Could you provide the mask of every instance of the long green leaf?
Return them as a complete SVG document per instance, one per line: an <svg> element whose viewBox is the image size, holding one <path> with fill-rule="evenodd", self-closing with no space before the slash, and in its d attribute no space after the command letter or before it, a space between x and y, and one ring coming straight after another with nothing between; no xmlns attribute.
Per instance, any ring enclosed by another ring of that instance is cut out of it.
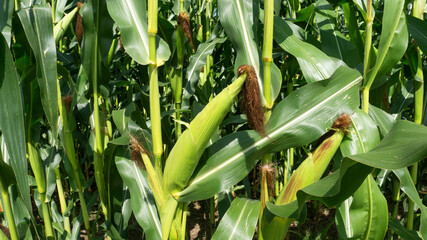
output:
<svg viewBox="0 0 427 240"><path fill-rule="evenodd" d="M27 38L36 58L37 68L36 75L39 86L43 108L52 130L53 137L56 138L58 129L58 105L52 103L57 103L58 96L56 83L57 77L57 63L56 48L53 33L53 28L51 10L47 5L39 5L20 10L18 14L25 32Z"/></svg>
<svg viewBox="0 0 427 240"><path fill-rule="evenodd" d="M246 239L248 240L253 239L254 234L256 225L258 221L258 217L260 208L260 204L259 201L252 200L241 198L235 198L230 207L225 214L220 223L217 229L212 237L212 240L237 239L242 240Z"/></svg>
<svg viewBox="0 0 427 240"><path fill-rule="evenodd" d="M129 187L131 195L131 204L135 217L147 236L148 239L161 239L161 225L154 198L149 186L147 173L141 169L136 162L130 160L123 152L119 152L115 159L117 168L125 184Z"/></svg>
<svg viewBox="0 0 427 240"><path fill-rule="evenodd" d="M140 64L145 65L149 63L149 49L146 1L134 0L107 0L107 5L110 15L119 26L122 35L123 45L127 53ZM165 61L169 59L171 53L168 46L164 40L163 41L158 35L156 38L158 43L157 52L157 65L159 66L163 65Z"/></svg>
<svg viewBox="0 0 427 240"><path fill-rule="evenodd" d="M406 240L421 240L421 239L417 234L415 231L406 229L397 219L393 218L392 217L389 221L389 226L401 239Z"/></svg>
<svg viewBox="0 0 427 240"><path fill-rule="evenodd" d="M256 37L259 14L259 2L256 0L218 0L218 10L221 23L227 35L233 43L234 48L237 52L237 55L235 63L235 72L239 66L245 64L253 66L255 69L261 91L263 93L263 67L261 63L261 52L258 46ZM271 88L271 93L272 101L274 101L280 92L282 79L280 71L274 63L272 65Z"/></svg>
<svg viewBox="0 0 427 240"><path fill-rule="evenodd" d="M279 45L283 49L291 54L296 57L304 76L307 82L309 83L329 78L335 71L340 65L337 63L320 50L310 44L303 41L295 35L290 26L290 23L286 21L281 18L276 16L274 19L275 24L274 29L274 39Z"/></svg>
<svg viewBox="0 0 427 240"><path fill-rule="evenodd" d="M390 0L384 2L384 13L382 21L382 28L381 37L378 49L378 53L374 67L367 73L367 77L365 85L370 87L375 80L383 76L392 69L395 65L403 56L406 50L408 42L408 33L405 10L405 0Z"/></svg>
<svg viewBox="0 0 427 240"><path fill-rule="evenodd" d="M408 29L411 35L415 40L415 41L420 49L425 53L427 53L427 22L412 16L408 15L407 14Z"/></svg>
<svg viewBox="0 0 427 240"><path fill-rule="evenodd" d="M8 44L10 47L11 39L12 16L14 5L14 1L12 0L3 0L0 4L0 32L2 33Z"/></svg>
<svg viewBox="0 0 427 240"><path fill-rule="evenodd" d="M335 74L328 80L313 83L303 87L294 92L276 106L269 121L266 126L268 137L260 137L255 131L245 131L232 134L216 142L206 151L209 157L205 163L200 164L201 168L197 168L186 189L175 195L182 201L206 199L221 191L226 189L243 179L254 166L259 158L264 154L279 151L290 147L299 146L312 142L326 132L332 125L332 121L343 112L351 113L359 104L358 90L361 77L357 71L343 67L337 70Z"/></svg>
<svg viewBox="0 0 427 240"><path fill-rule="evenodd" d="M0 120L0 127L10 158L10 166L12 167L15 174L19 191L29 212L31 212L32 206L30 202L30 191L28 183L27 172L28 171L25 147L25 133L23 106L22 101L18 78L13 61L12 55L9 49L9 47L3 36L0 36Z"/></svg>

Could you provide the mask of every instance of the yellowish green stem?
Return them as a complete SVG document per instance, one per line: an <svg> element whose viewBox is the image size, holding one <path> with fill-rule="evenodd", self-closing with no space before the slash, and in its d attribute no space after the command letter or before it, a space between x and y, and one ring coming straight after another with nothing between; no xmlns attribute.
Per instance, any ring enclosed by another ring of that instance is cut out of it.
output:
<svg viewBox="0 0 427 240"><path fill-rule="evenodd" d="M424 94L424 82L422 60L422 52L417 46L417 67L416 72L414 78L414 85L415 89L414 100L415 104L414 111L414 121L417 125L422 123ZM417 18L423 20L423 16L424 10L426 4L426 0L414 0L413 9L412 15ZM414 202L409 199L408 202L408 211L407 224L406 226L408 230L413 230L414 214ZM409 170L413 181L415 186L417 182L418 172L418 163L413 164Z"/></svg>
<svg viewBox="0 0 427 240"><path fill-rule="evenodd" d="M19 239L18 236L15 222L12 209L10 200L10 196L7 189L1 189L2 199L3 197L4 203L3 201L4 205L3 208L4 208L7 218L7 219L9 230L10 235L12 240L17 240Z"/></svg>
<svg viewBox="0 0 427 240"><path fill-rule="evenodd" d="M372 7L371 0L368 0L367 5L366 29L365 45L364 64L364 71L363 75L364 81L362 89L362 110L364 110L367 114L369 110L369 94L370 88L375 77L375 74L372 74L370 79L367 79L367 74L370 69L370 63L372 43L372 33L373 21L371 11L372 11Z"/></svg>
<svg viewBox="0 0 427 240"><path fill-rule="evenodd" d="M71 234L71 229L70 220L68 216L64 216L64 214L66 211L67 207L67 203L65 199L65 196L61 179L61 176L59 166L58 166L55 171L56 177L56 182L58 194L60 205L61 212L63 215L64 227L65 231L66 231Z"/></svg>
<svg viewBox="0 0 427 240"><path fill-rule="evenodd" d="M150 109L151 125L153 145L153 153L155 161L155 165L154 167L157 173L161 176L162 170L162 160L163 148L161 127L160 104L160 100L158 82L157 64L156 49L156 37L158 30L157 22L158 20L158 0L148 0L148 25L149 47L149 59L150 61L149 65L150 83L149 89L150 93Z"/></svg>

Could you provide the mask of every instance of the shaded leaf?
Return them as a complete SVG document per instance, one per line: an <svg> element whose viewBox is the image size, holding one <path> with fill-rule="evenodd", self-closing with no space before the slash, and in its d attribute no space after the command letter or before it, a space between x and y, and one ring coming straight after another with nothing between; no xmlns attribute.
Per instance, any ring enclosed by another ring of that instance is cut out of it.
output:
<svg viewBox="0 0 427 240"><path fill-rule="evenodd" d="M0 36L0 120L0 127L10 158L10 166L12 167L15 174L19 191L29 212L31 212L30 193L28 182L27 173L28 169L27 164L26 154L24 117L22 100L17 74L8 45L3 36Z"/></svg>

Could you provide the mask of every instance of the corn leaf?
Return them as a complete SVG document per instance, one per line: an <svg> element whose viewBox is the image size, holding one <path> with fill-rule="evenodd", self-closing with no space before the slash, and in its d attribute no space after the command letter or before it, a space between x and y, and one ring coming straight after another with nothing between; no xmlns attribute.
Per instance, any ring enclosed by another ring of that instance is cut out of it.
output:
<svg viewBox="0 0 427 240"><path fill-rule="evenodd" d="M128 156L125 155L123 150L116 155L115 160L117 168L124 182L129 188L131 195L131 206L136 219L146 234L148 239L161 239L161 225L153 194L149 186L147 173L141 169L135 161L131 161Z"/></svg>
<svg viewBox="0 0 427 240"><path fill-rule="evenodd" d="M406 240L421 240L421 239L416 232L416 231L406 229L397 219L393 218L392 217L389 221L389 226L401 239Z"/></svg>
<svg viewBox="0 0 427 240"><path fill-rule="evenodd" d="M14 5L14 1L12 0L3 0L0 4L0 31L3 35L6 40L7 44L10 45L11 37L12 17Z"/></svg>
<svg viewBox="0 0 427 240"><path fill-rule="evenodd" d="M388 213L387 202L381 191L372 176L373 175L368 175L368 176L356 192L339 207L338 213L336 216L339 234L346 239L384 239L387 230L388 220Z"/></svg>
<svg viewBox="0 0 427 240"><path fill-rule="evenodd" d="M371 174L366 179L353 195L342 203L337 209L336 219L338 232L341 237L348 238L379 239L383 239L387 229L388 215L387 202ZM349 132L347 139L344 140L341 146L341 150L344 156L354 155L360 153L366 153L376 146L380 141L379 133L376 125L369 115L359 108L351 117L352 121L352 127Z"/></svg>
<svg viewBox="0 0 427 240"><path fill-rule="evenodd" d="M408 28L409 32L414 39L415 39L416 43L425 54L427 51L427 23L424 21L415 17L408 15L407 16Z"/></svg>
<svg viewBox="0 0 427 240"><path fill-rule="evenodd" d="M303 41L295 35L291 28L291 23L282 19L282 18L276 16L274 19L275 24L274 27L274 39L279 45L283 49L296 57L305 78L309 83L330 78L339 66L339 64L328 56L323 52L314 46Z"/></svg>
<svg viewBox="0 0 427 240"><path fill-rule="evenodd" d="M37 65L36 77L40 88L40 92L43 108L52 130L53 137L56 138L58 129L58 104L51 104L57 102L58 95L57 90L57 63L56 48L53 33L53 28L51 10L47 5L39 5L24 9L17 12L25 32L26 36L35 56Z"/></svg>
<svg viewBox="0 0 427 240"><path fill-rule="evenodd" d="M149 49L146 1L134 0L127 0L123 1L119 0L107 0L108 11L115 22L119 25L122 36L123 44L126 51L134 60L143 65L149 64ZM157 35L155 40L159 43L157 49L157 65L159 66L164 64L164 62L168 60L171 54L170 50L166 42Z"/></svg>
<svg viewBox="0 0 427 240"><path fill-rule="evenodd" d="M378 53L374 67L367 73L366 81L368 85L373 83L377 79L384 76L388 72L389 72L402 57L406 50L408 42L408 33L405 10L405 0L391 0L384 3L384 13L382 21L383 23L381 37L378 49Z"/></svg>
<svg viewBox="0 0 427 240"><path fill-rule="evenodd" d="M206 64L206 62L207 56L211 55L216 45L222 43L227 39L223 38L215 38L208 42L203 43L199 45L195 54L190 57L189 61L189 65L187 68L187 78L188 82L186 87L186 91L190 93L194 92L196 83L199 79L200 68Z"/></svg>
<svg viewBox="0 0 427 240"><path fill-rule="evenodd" d="M331 4L326 1L327 0L323 0L316 2L316 12L315 16L317 25L320 31L321 40L322 46L322 51L330 56L343 60L348 66L353 68L362 62L358 53L356 46L345 37L341 32L336 29L336 21L335 12Z"/></svg>
<svg viewBox="0 0 427 240"><path fill-rule="evenodd" d="M29 212L31 212L32 206L30 202L30 189L28 184L26 150L25 141L24 116L18 77L9 47L3 36L0 36L0 74L0 100L0 129L10 157L10 166L12 167L15 174L18 187L20 193Z"/></svg>
<svg viewBox="0 0 427 240"><path fill-rule="evenodd" d="M210 197L217 193L226 189L237 183L246 176L263 154L279 151L288 148L298 146L312 142L326 132L335 118L343 112L352 113L359 104L358 92L361 76L357 71L342 67L328 80L313 83L299 89L291 94L276 106L269 121L266 126L266 130L269 137L260 137L255 131L243 131L229 135L214 143L206 152L208 156L193 175L186 189L176 195L180 201L185 201L205 199Z"/></svg>
<svg viewBox="0 0 427 240"><path fill-rule="evenodd" d="M217 229L212 237L212 240L233 239L245 239L249 240L254 238L253 237L258 220L260 205L259 201L246 199L242 198L235 198L230 207L225 214L220 223Z"/></svg>
<svg viewBox="0 0 427 240"><path fill-rule="evenodd" d="M396 123L390 131L380 143L372 150L366 153L349 156L350 159L367 165L372 167L384 169L397 169L409 166L421 160L427 156L427 137L427 127L425 126L419 125L412 122L400 120L396 122ZM406 154L410 151L410 155Z"/></svg>
<svg viewBox="0 0 427 240"><path fill-rule="evenodd" d="M220 21L227 35L233 43L234 48L237 52L237 55L235 63L235 73L240 65L246 64L254 67L258 79L261 92L263 92L263 67L261 63L261 52L257 44L257 40L256 35L259 16L259 1L247 0L218 0L218 9ZM281 87L282 77L280 71L276 65L272 62L271 83L271 93L272 101L273 103L280 91Z"/></svg>
<svg viewBox="0 0 427 240"><path fill-rule="evenodd" d="M420 223L420 227L419 232L421 236L423 239L427 239L427 208L423 203L413 182L410 174L407 168L402 168L400 169L393 170L393 171L400 181L401 190L413 201L415 205L421 209Z"/></svg>

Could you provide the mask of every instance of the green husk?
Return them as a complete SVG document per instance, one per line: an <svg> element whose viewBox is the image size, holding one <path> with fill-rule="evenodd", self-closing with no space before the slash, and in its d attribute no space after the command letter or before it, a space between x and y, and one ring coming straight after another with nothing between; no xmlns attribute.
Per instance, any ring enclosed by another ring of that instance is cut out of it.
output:
<svg viewBox="0 0 427 240"><path fill-rule="evenodd" d="M235 98L241 89L246 78L246 74L244 74L214 98L196 117L190 124L187 130L185 130L172 150L166 162L164 172L163 185L165 193L173 194L180 191L185 188L208 142L231 107Z"/></svg>
<svg viewBox="0 0 427 240"><path fill-rule="evenodd" d="M331 136L326 138L317 148L314 153L309 155L297 169L293 174L277 198L276 205L282 205L290 203L297 199L297 192L303 188L319 180L323 174L339 147L344 137L347 130L351 124L350 119L346 114L342 114L335 122L331 131L324 135L325 136L332 134ZM261 232L263 235L263 239L280 240L285 238L288 229L293 219L287 219L276 216L274 216L271 221L267 223L265 218L263 218L263 225L264 227Z"/></svg>

